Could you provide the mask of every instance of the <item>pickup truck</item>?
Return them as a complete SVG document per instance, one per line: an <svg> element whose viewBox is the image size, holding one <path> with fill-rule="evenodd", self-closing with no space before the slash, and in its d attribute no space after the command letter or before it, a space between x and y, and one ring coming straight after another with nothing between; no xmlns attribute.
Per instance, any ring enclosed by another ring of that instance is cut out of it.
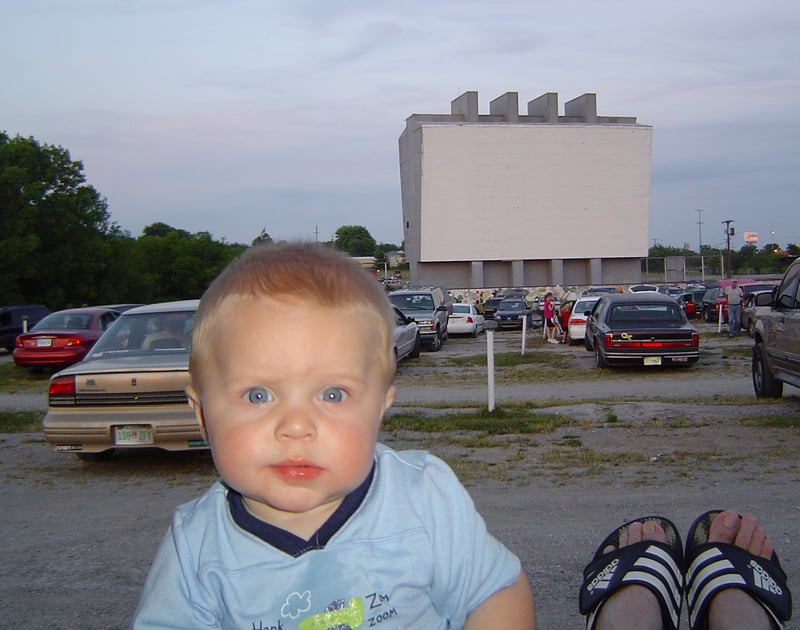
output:
<svg viewBox="0 0 800 630"><path fill-rule="evenodd" d="M415 289L404 289L393 291L388 294L389 301L407 317L413 319L418 324L421 342L430 351L438 351L447 339L447 323L449 315L452 311L452 300L446 290L438 286Z"/></svg>
<svg viewBox="0 0 800 630"><path fill-rule="evenodd" d="M784 383L800 388L800 258L789 266L774 293L758 296L760 306L770 306L768 310L757 315L754 324L752 358L752 379L756 397L777 398L782 396Z"/></svg>

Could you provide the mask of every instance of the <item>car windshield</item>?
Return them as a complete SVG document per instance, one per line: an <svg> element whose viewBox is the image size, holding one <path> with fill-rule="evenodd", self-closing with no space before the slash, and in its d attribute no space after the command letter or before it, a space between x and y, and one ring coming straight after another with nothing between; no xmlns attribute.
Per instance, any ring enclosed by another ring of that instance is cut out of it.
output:
<svg viewBox="0 0 800 630"><path fill-rule="evenodd" d="M519 300L505 300L499 306L498 310L509 311L520 311L525 310L526 307L524 302Z"/></svg>
<svg viewBox="0 0 800 630"><path fill-rule="evenodd" d="M593 307L597 300L593 300L589 301L579 300L575 305L572 312L584 314L587 311L591 311Z"/></svg>
<svg viewBox="0 0 800 630"><path fill-rule="evenodd" d="M625 304L613 305L609 313L608 320L609 324L613 326L638 327L679 325L684 321L680 307L676 304Z"/></svg>
<svg viewBox="0 0 800 630"><path fill-rule="evenodd" d="M430 311L434 310L433 300L430 294L402 294L388 296L392 304L405 311L411 310Z"/></svg>
<svg viewBox="0 0 800 630"><path fill-rule="evenodd" d="M471 310L470 306L465 304L454 304L453 307L453 312L455 313L459 313L468 314L472 311Z"/></svg>
<svg viewBox="0 0 800 630"><path fill-rule="evenodd" d="M195 317L195 311L183 311L181 312L168 312L144 313L132 315L124 314L114 322L95 345L85 360L96 360L110 357L149 354L160 354L166 352L188 354Z"/></svg>
<svg viewBox="0 0 800 630"><path fill-rule="evenodd" d="M89 329L92 319L92 315L85 313L54 313L44 318L31 328L31 331L42 330L85 330Z"/></svg>

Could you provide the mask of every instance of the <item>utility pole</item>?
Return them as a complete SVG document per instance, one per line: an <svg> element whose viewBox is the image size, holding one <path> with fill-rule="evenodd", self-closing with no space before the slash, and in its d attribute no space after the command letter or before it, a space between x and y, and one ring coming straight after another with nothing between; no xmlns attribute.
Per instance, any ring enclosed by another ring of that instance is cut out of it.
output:
<svg viewBox="0 0 800 630"><path fill-rule="evenodd" d="M731 256L730 237L735 234L735 229L729 225L735 221L731 219L727 219L720 222L725 225L726 240L727 246L727 277L730 278L731 276Z"/></svg>
<svg viewBox="0 0 800 630"><path fill-rule="evenodd" d="M698 222L697 220L699 235L698 233L699 238L698 245L698 254L702 255L702 223L703 225L702 217L703 209L697 209L698 217Z"/></svg>

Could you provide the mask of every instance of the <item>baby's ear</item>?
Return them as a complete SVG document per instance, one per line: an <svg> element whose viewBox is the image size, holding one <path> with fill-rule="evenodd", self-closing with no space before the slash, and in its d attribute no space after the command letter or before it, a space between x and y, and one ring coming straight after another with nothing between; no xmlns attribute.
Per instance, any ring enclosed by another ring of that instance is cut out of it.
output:
<svg viewBox="0 0 800 630"><path fill-rule="evenodd" d="M188 385L185 389L188 399L189 404L194 412L200 426L205 441L208 442L206 428L202 405L200 401L200 397L192 385Z"/></svg>

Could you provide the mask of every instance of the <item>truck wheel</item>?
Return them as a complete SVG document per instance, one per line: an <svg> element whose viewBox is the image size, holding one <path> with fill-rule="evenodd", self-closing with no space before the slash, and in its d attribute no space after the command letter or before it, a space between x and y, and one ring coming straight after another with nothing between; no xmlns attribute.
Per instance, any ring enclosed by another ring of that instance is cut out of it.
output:
<svg viewBox="0 0 800 630"><path fill-rule="evenodd" d="M433 341L429 344L428 349L432 352L436 352L440 350L442 345L442 340L440 330L437 328L436 334L433 339Z"/></svg>
<svg viewBox="0 0 800 630"><path fill-rule="evenodd" d="M757 398L781 398L783 391L783 383L775 378L769 369L766 354L766 349L763 342L758 342L753 346L752 363L752 377L755 394Z"/></svg>

